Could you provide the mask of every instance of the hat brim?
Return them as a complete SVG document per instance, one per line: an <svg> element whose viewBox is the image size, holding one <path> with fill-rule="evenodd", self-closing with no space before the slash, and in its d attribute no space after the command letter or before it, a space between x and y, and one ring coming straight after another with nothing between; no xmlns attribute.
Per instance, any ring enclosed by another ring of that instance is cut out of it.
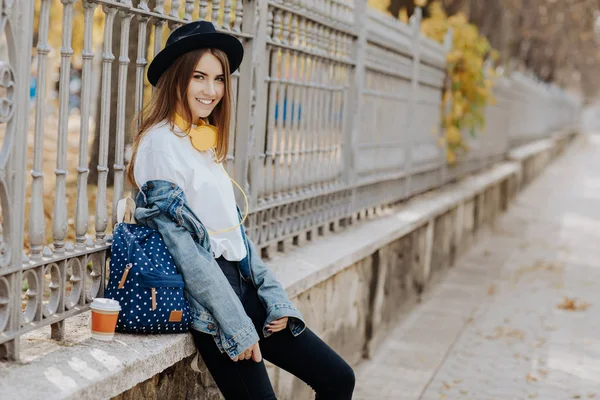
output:
<svg viewBox="0 0 600 400"><path fill-rule="evenodd" d="M177 58L187 52L204 48L216 48L225 52L228 58L230 66L230 73L235 72L239 67L243 58L244 49L240 41L235 37L228 34L216 32L210 33L201 33L185 37L167 46L156 55L148 68L147 75L148 79L152 86L156 86L161 76L173 63Z"/></svg>

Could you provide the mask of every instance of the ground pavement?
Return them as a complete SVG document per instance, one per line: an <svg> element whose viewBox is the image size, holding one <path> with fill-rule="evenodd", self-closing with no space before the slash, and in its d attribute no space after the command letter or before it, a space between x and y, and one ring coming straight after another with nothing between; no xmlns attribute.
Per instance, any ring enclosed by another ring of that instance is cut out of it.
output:
<svg viewBox="0 0 600 400"><path fill-rule="evenodd" d="M600 399L600 135L581 138L522 192L506 214L500 217L493 228L484 234L470 251L462 257L438 285L427 294L422 303L406 316L372 358L357 368L357 384L355 399L433 400L446 399L504 400L537 399L541 400Z"/></svg>

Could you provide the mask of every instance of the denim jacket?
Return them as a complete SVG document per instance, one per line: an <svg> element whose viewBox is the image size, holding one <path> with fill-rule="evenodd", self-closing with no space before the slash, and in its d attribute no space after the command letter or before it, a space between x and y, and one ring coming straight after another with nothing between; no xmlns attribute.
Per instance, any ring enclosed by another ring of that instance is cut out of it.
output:
<svg viewBox="0 0 600 400"><path fill-rule="evenodd" d="M250 318L246 314L243 306L213 256L207 231L199 219L190 208L183 190L175 184L164 180L153 180L147 182L141 187L136 199L135 217L138 223L159 231L165 242L185 282L185 290L190 306L193 318L192 328L213 335L218 348L233 358L258 341L259 337ZM269 336L266 325L283 317L288 317L288 327L294 336L299 335L306 327L301 314L291 302L282 286L260 258L252 241L248 239L242 226L240 226L248 255L238 264L242 278L252 283L257 289L259 297L266 309L267 317L262 329L265 338ZM238 208L238 217L242 217Z"/></svg>

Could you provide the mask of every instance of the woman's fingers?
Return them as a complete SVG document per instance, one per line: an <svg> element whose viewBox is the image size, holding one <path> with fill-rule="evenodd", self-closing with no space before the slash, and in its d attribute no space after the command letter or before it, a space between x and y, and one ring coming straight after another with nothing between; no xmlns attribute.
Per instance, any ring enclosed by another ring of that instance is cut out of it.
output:
<svg viewBox="0 0 600 400"><path fill-rule="evenodd" d="M288 319L287 317L283 317L283 318L273 321L269 324L267 326L268 330L273 333L274 332L278 332L284 329L287 325Z"/></svg>
<svg viewBox="0 0 600 400"><path fill-rule="evenodd" d="M269 325L273 326L277 326L281 325L285 326L287 324L288 318L286 317L280 319L272 321Z"/></svg>
<svg viewBox="0 0 600 400"><path fill-rule="evenodd" d="M240 361L247 360L253 357L253 353L254 347L258 345L258 343L255 343L255 344L251 346L247 349L245 350L237 356L231 359L235 362Z"/></svg>
<svg viewBox="0 0 600 400"><path fill-rule="evenodd" d="M252 360L256 362L261 362L262 360L262 356L259 344L257 343L256 343L253 348L252 355Z"/></svg>
<svg viewBox="0 0 600 400"><path fill-rule="evenodd" d="M269 331L272 332L278 332L284 329L285 329L286 325L285 324L282 324L278 325L270 325L268 328Z"/></svg>

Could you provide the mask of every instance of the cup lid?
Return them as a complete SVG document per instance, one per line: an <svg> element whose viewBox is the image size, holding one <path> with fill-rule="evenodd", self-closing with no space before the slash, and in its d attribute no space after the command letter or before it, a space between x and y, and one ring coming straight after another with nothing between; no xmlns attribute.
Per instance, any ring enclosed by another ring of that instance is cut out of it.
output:
<svg viewBox="0 0 600 400"><path fill-rule="evenodd" d="M121 309L119 302L116 300L104 298L95 298L92 302L90 306L90 307L98 310L109 311L120 311Z"/></svg>

